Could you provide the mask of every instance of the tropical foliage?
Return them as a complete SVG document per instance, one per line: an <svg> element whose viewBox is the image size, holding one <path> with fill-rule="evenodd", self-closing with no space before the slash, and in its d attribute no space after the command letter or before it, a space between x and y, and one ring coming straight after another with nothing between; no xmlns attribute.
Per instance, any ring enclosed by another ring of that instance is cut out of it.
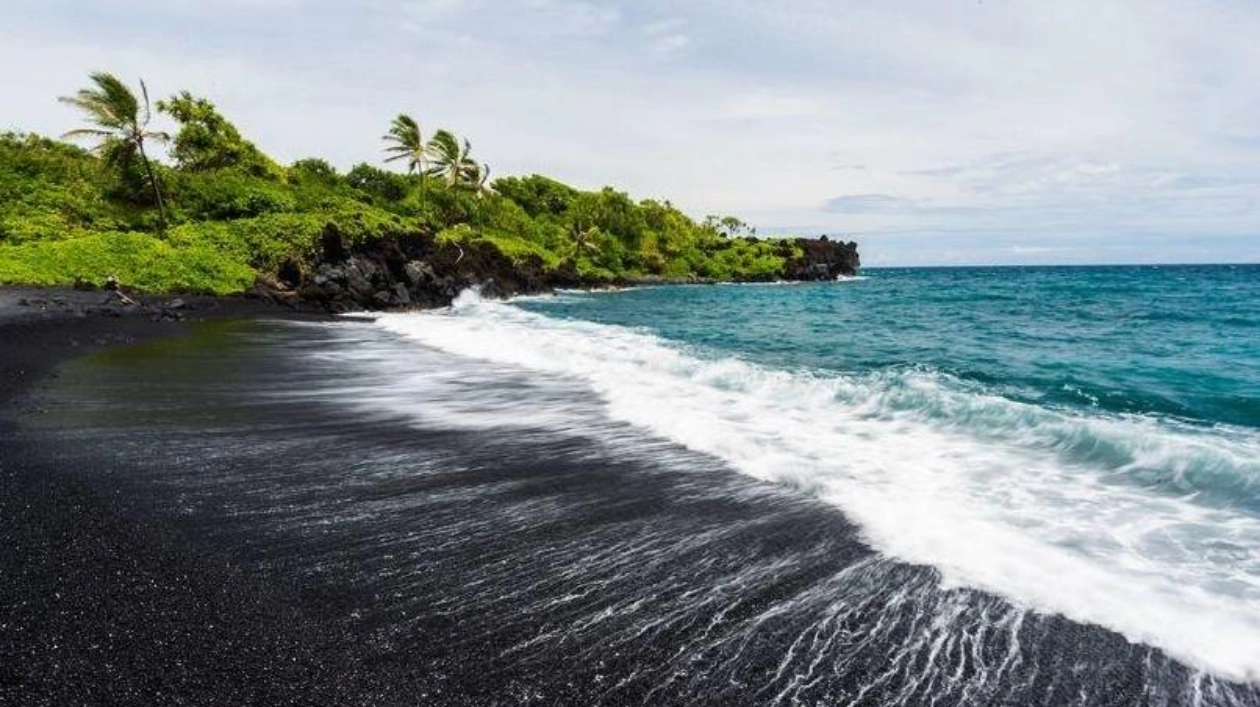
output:
<svg viewBox="0 0 1260 707"><path fill-rule="evenodd" d="M421 129L415 119L406 114L399 114L392 123L389 131L383 138L389 145L385 150L390 156L386 158L385 162L393 162L401 160L406 160L408 174L423 174L425 170L427 152Z"/></svg>
<svg viewBox="0 0 1260 707"><path fill-rule="evenodd" d="M92 151L30 134L0 134L0 283L70 284L78 280L99 283L112 273L134 287L151 290L189 289L225 293L247 289L256 272L272 270L287 259L312 257L323 231L331 225L356 243L406 234L424 234L457 246L491 246L513 260L541 263L544 268L591 284L644 278L748 280L775 278L793 252L789 242L751 238L752 228L731 216L696 222L667 201L635 200L611 187L587 192L539 175L490 178L490 167L473 157L471 141L439 128L426 141L417 120L400 113L387 128L382 165L404 168L400 173L364 162L343 173L322 159L310 158L282 167L259 149L208 100L182 91L156 103L159 111L172 121L173 137L152 127L147 90L141 82L140 98L111 74L92 74L90 87L64 100L82 111L89 125L64 137L94 139ZM168 142L170 163L154 160L146 147Z"/></svg>
<svg viewBox="0 0 1260 707"><path fill-rule="evenodd" d="M167 142L170 135L161 131L153 131L148 128L152 115L147 88L141 80L142 104L128 87L114 75L102 71L89 75L94 87L82 89L73 96L61 97L59 101L81 109L92 126L73 130L62 135L63 139L87 138L97 140L95 151L105 156L107 161L128 177L137 161L142 165L159 212L159 223L163 228L166 223L166 215L160 187L145 149L145 142Z"/></svg>
<svg viewBox="0 0 1260 707"><path fill-rule="evenodd" d="M169 115L180 125L169 154L180 169L193 172L233 168L252 175L279 180L283 178L283 169L241 136L236 127L219 113L213 104L207 99L196 97L185 91L157 103L158 110Z"/></svg>
<svg viewBox="0 0 1260 707"><path fill-rule="evenodd" d="M461 141L449 130L439 129L426 148L432 162L428 174L440 178L447 187L454 190L484 191L489 175L489 167L478 163L471 158L471 143L466 139Z"/></svg>

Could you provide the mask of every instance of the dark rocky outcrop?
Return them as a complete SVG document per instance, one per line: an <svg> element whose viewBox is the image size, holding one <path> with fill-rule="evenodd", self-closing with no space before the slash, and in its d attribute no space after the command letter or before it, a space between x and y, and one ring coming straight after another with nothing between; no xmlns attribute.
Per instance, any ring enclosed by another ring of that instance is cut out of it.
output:
<svg viewBox="0 0 1260 707"><path fill-rule="evenodd" d="M608 286L608 282L585 282L570 265L549 271L537 256L515 263L488 241L469 244L438 243L433 236L420 233L389 237L367 244L351 244L331 225L320 238L319 252L307 262L286 259L273 274L259 275L251 294L291 307L313 305L335 312L408 308L429 308L449 305L465 288L478 287L486 297L505 297L517 294L544 292L556 287ZM825 236L818 239L800 239L782 242L782 252L787 261L781 278L791 280L823 280L856 273L859 263L856 244L830 240Z"/></svg>
<svg viewBox="0 0 1260 707"><path fill-rule="evenodd" d="M307 263L286 260L274 274L259 276L253 289L254 295L292 306L302 303L316 304L334 312L404 308L428 308L448 305L463 290L475 286L489 297L504 297L519 293L543 291L566 282L565 274L547 273L538 258L515 263L492 245L484 242L467 245L439 244L431 235L413 234L385 238L366 245L351 245L336 229L328 227L321 238L320 251Z"/></svg>
<svg viewBox="0 0 1260 707"><path fill-rule="evenodd" d="M860 267L860 259L857 248L857 243L831 239L824 235L816 239L796 238L794 242L803 252L802 256L789 259L785 267L784 280L828 280L843 276L854 276Z"/></svg>

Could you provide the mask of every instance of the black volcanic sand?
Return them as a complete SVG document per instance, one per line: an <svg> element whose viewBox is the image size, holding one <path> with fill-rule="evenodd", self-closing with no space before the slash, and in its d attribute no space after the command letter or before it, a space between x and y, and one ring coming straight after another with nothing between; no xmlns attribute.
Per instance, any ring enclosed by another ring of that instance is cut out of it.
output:
<svg viewBox="0 0 1260 707"><path fill-rule="evenodd" d="M320 325L262 320L255 309L195 324L130 317L0 317L0 371L4 376L0 446L0 704L425 704L926 704L1183 704L1260 704L1255 688L1214 681L1108 631L1014 609L996 597L940 586L933 570L887 561L870 552L840 513L799 490L757 483L706 459L594 416L599 406L580 390L547 393L526 375L420 351L417 365L450 368L456 381L413 396L419 415L381 413L358 403L393 390L390 377L311 354L394 343L368 324ZM478 390L518 400L523 421L559 405L592 413L585 430L516 426L478 429L442 421L453 403L476 409Z"/></svg>
<svg viewBox="0 0 1260 707"><path fill-rule="evenodd" d="M41 377L55 377L58 363L107 348L182 337L200 322L261 316L294 318L298 315L258 300L204 297L136 297L136 306L125 306L103 291L0 289L0 578L0 704L29 705L116 704L333 704L356 700L367 704L386 691L362 681L347 648L352 644L324 623L308 619L291 595L244 567L221 548L199 542L168 520L160 501L93 477L101 468L90 461L73 465L52 463L43 455L56 439L33 445L16 439L16 419L44 413L27 393Z"/></svg>

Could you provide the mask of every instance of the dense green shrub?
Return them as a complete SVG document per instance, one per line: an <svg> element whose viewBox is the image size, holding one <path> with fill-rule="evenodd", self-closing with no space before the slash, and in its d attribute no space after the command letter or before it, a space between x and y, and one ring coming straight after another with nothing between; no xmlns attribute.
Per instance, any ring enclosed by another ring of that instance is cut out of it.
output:
<svg viewBox="0 0 1260 707"><path fill-rule="evenodd" d="M538 175L533 175L526 177L507 177L496 180L493 187L496 192L520 205L530 217L549 216L558 217L564 214L573 200L578 196L579 192L571 187L546 177Z"/></svg>
<svg viewBox="0 0 1260 707"><path fill-rule="evenodd" d="M213 171L178 173L168 188L173 209L180 220L217 220L253 217L267 214L294 211L298 204L293 191L282 184L233 169L219 169Z"/></svg>
<svg viewBox="0 0 1260 707"><path fill-rule="evenodd" d="M58 239L85 229L108 229L126 228L136 221L135 208L129 204L119 204L108 198L107 193L115 187L115 179L103 167L100 159L77 147L32 135L10 133L0 135L0 243L42 239Z"/></svg>
<svg viewBox="0 0 1260 707"><path fill-rule="evenodd" d="M345 177L346 183L376 204L389 205L403 200L411 190L413 181L403 175L378 168L361 162L351 169Z"/></svg>
<svg viewBox="0 0 1260 707"><path fill-rule="evenodd" d="M282 213L262 215L254 218L186 223L172 228L167 237L172 244L189 247L204 243L240 262L263 271L272 269L288 257L309 258L316 253L320 238L327 227L335 228L350 244L361 244L384 236L399 235L414 231L414 225L398 216L363 206L317 213Z"/></svg>
<svg viewBox="0 0 1260 707"><path fill-rule="evenodd" d="M122 232L101 232L67 239L38 241L12 245L0 245L0 284L73 285L79 280L101 286L109 275L114 275L133 288L156 292L175 290L227 294L242 291L253 283L255 275L253 269L208 243L176 245L146 233Z"/></svg>
<svg viewBox="0 0 1260 707"><path fill-rule="evenodd" d="M318 185L326 187L336 187L342 184L342 178L331 164L321 158L306 158L295 162L289 167L288 176L291 183L301 185Z"/></svg>

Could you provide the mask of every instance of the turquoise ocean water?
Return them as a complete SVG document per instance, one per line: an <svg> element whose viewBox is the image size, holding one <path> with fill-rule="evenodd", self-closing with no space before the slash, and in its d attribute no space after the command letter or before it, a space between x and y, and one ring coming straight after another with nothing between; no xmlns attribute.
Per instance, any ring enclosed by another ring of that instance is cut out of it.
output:
<svg viewBox="0 0 1260 707"><path fill-rule="evenodd" d="M377 324L410 341L451 354L532 372L539 387L556 381L552 418L505 423L547 425L581 432L593 400L600 416L719 460L731 470L831 504L861 530L864 541L885 558L934 569L942 588L987 591L1022 609L1101 626L1227 681L1260 682L1260 266L1213 266L905 269L871 269L858 279L827 283L655 287L605 293L567 292L493 303L468 294L443 313L383 315Z"/></svg>
<svg viewBox="0 0 1260 707"><path fill-rule="evenodd" d="M934 268L868 270L864 279L840 283L768 286L668 287L633 290L612 296L572 296L522 303L522 307L552 316L644 328L670 340L727 353L775 367L807 368L845 373L908 370L935 371L1009 398L1049 406L1080 407L1089 411L1168 416L1204 424L1226 423L1260 427L1260 265L1194 266Z"/></svg>

